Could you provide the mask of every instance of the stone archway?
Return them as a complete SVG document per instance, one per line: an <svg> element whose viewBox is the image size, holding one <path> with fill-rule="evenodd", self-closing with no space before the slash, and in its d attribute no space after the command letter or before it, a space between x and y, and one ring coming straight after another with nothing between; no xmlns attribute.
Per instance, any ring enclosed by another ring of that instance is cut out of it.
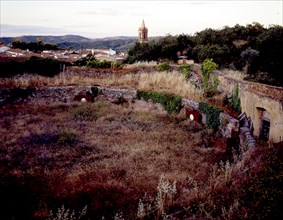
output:
<svg viewBox="0 0 283 220"><path fill-rule="evenodd" d="M270 126L271 120L271 116L269 112L265 109L261 107L257 107L257 112L259 117L258 118L260 121L259 126L260 124L259 131L259 139L264 140L262 141L267 141L269 140Z"/></svg>

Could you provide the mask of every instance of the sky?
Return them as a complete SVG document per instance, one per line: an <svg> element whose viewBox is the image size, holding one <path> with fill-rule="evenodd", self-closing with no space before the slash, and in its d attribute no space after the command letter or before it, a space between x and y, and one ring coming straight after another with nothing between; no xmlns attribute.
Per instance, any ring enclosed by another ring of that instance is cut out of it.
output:
<svg viewBox="0 0 283 220"><path fill-rule="evenodd" d="M139 26L140 28L143 18L146 26L149 30L149 36L164 36L168 34L174 35L181 34L193 34L207 28L220 29L226 26L232 27L238 24L245 26L254 22L257 22L267 27L271 25L283 25L283 19L282 15L283 7L283 0L260 0L216 1L210 0L206 1L180 0L171 1L143 0L122 1L118 0L106 0L102 1L96 0L81 1L71 0L32 0L28 1L22 0L0 0L1 15L0 16L0 37L12 37L24 35L56 35L75 34L91 38L97 38L119 36L137 36Z"/></svg>

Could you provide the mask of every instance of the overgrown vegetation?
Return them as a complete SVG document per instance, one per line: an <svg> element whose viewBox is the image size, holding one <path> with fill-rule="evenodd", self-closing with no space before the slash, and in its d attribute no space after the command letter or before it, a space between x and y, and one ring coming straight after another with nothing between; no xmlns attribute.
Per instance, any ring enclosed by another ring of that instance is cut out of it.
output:
<svg viewBox="0 0 283 220"><path fill-rule="evenodd" d="M0 182L0 204L2 208L1 217L5 219L39 219L54 218L63 214L71 217L74 210L76 218L84 206L88 207L85 218L90 219L112 219L118 213L122 211L125 218L133 219L137 218L138 202L140 198L145 205L144 192L150 197L160 198L159 207L163 208L165 212L170 211L170 207L176 199L180 197L179 188L186 183L186 174L198 163L198 177L199 181L206 178L207 164L201 164L200 156L189 146L198 147L202 145L199 138L201 131L201 127L191 126L184 126L176 116L172 115L166 116L148 112L141 107L122 106L101 101L93 104L87 103L66 104L62 103L53 103L49 105L30 104L16 105L8 105L0 110L0 143L0 161L1 165ZM166 193L166 183L176 181L176 193L170 201ZM215 143L213 136L207 135L205 138L208 144L220 147L222 143ZM87 109L94 109L91 113L84 114ZM158 184L161 188L158 192L157 188ZM188 129L192 133L188 136ZM216 157L223 157L220 153ZM49 211L53 210L52 216ZM161 179L161 174L165 175Z"/></svg>
<svg viewBox="0 0 283 220"><path fill-rule="evenodd" d="M192 65L188 64L185 64L179 67L179 71L183 74L186 80L188 80L190 76L190 72L192 68Z"/></svg>
<svg viewBox="0 0 283 220"><path fill-rule="evenodd" d="M93 61L88 61L86 64L87 67L98 68L118 68L122 66L122 64L118 62L110 61L102 60L104 61L91 60Z"/></svg>
<svg viewBox="0 0 283 220"><path fill-rule="evenodd" d="M233 27L226 26L219 30L209 28L199 32L192 36L183 34L174 36L168 35L157 40L150 41L146 44L136 43L129 51L128 63L133 63L139 61L156 61L166 59L175 61L179 58L177 54L182 54L198 63L202 62L207 59L213 59L219 66L241 71L245 70L251 79L276 85L283 85L283 79L280 72L283 68L281 60L283 56L281 48L283 47L283 27L278 25L271 26L267 28L258 23L254 23L243 26L238 24ZM265 73L270 77L262 78L261 73Z"/></svg>
<svg viewBox="0 0 283 220"><path fill-rule="evenodd" d="M168 113L172 113L173 112L177 113L181 110L182 106L182 98L179 96L171 94L165 94L153 91L142 91L138 90L137 93L137 98L140 99L142 98L147 101L150 100L154 101L153 102L162 104L164 108Z"/></svg>
<svg viewBox="0 0 283 220"><path fill-rule="evenodd" d="M213 106L207 104L203 102L200 102L199 105L199 110L204 113L206 114L206 122L207 126L215 131L216 130L217 130L220 124L220 119L219 117L221 112L222 111L217 108Z"/></svg>
<svg viewBox="0 0 283 220"><path fill-rule="evenodd" d="M61 71L62 71L63 65L68 65L65 63L57 60L46 58L42 58L33 56L29 58L22 62L11 61L7 62L0 62L0 66L1 72L0 77L10 77L18 74L22 74L26 73L31 74L37 74L39 75L51 77L57 74Z"/></svg>
<svg viewBox="0 0 283 220"><path fill-rule="evenodd" d="M216 74L213 78L213 80L211 80L211 75L212 71L217 69L218 67L218 65L211 59L206 59L201 65L201 69L203 84L203 91L204 97L210 97L214 96L217 92L217 88L219 84L219 80L217 75Z"/></svg>
<svg viewBox="0 0 283 220"><path fill-rule="evenodd" d="M8 219L158 219L281 219L283 215L281 207L283 196L282 192L283 172L282 144L271 147L259 146L249 149L246 154L234 156L233 162L228 161L225 148L226 143L200 125L181 120L177 115L162 115L146 111L142 106L138 107L133 103L124 106L112 104L104 101L93 103L68 103L37 104L28 103L6 106L0 109L0 162L1 166L0 179L0 192L1 218ZM93 111L85 117L86 109L92 109Z"/></svg>
<svg viewBox="0 0 283 220"><path fill-rule="evenodd" d="M157 68L157 71L161 72L166 71L167 73L170 69L170 64L167 62L163 63L162 63L158 65L157 64L156 70Z"/></svg>
<svg viewBox="0 0 283 220"><path fill-rule="evenodd" d="M24 50L29 50L35 52L42 52L44 50L57 50L59 49L57 45L55 44L44 43L42 38L38 38L37 41L38 42L28 42L30 43L23 42L19 40L14 40L12 43L12 47L17 48Z"/></svg>
<svg viewBox="0 0 283 220"><path fill-rule="evenodd" d="M231 107L238 113L242 112L241 111L241 105L239 95L239 88L238 84L236 84L233 90L232 97Z"/></svg>

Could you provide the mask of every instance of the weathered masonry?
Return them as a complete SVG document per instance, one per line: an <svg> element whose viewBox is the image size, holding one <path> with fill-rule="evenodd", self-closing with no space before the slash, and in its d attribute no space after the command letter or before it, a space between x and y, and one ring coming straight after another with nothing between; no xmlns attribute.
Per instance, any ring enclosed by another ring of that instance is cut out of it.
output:
<svg viewBox="0 0 283 220"><path fill-rule="evenodd" d="M283 88L265 85L264 84L247 82L236 80L228 77L217 71L219 78L220 83L219 88L220 90L225 92L231 94L235 85L238 84L239 86L239 95L241 103L242 112L246 113L247 117L251 117L250 118L253 124L253 132L254 136L264 141L270 141L276 143L283 141Z"/></svg>
<svg viewBox="0 0 283 220"><path fill-rule="evenodd" d="M271 141L275 143L283 141L283 102L279 100L272 99L272 98L260 95L253 91L245 90L241 90L240 95L242 110L247 113L248 116L250 116L253 122L254 130L254 135L261 139L265 141Z"/></svg>

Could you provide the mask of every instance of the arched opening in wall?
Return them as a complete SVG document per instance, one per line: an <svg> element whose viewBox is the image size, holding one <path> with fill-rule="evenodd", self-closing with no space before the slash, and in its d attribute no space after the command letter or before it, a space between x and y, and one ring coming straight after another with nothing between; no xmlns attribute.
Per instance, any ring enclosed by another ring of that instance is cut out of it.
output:
<svg viewBox="0 0 283 220"><path fill-rule="evenodd" d="M267 141L269 140L270 124L270 118L271 120L270 114L266 109L259 107L257 107L257 111L259 116L260 123L259 134L259 139L264 140L262 141Z"/></svg>

